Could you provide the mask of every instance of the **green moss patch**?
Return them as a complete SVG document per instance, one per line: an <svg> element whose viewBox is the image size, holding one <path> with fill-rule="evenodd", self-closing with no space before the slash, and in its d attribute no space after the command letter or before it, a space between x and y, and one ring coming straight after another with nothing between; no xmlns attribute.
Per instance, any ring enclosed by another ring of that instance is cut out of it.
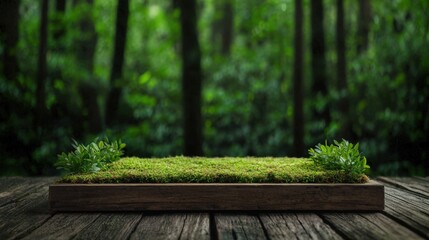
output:
<svg viewBox="0 0 429 240"><path fill-rule="evenodd" d="M187 157L179 156L181 157L157 158L139 158L135 157L123 158L118 161L108 164L106 168L96 173L67 175L59 181L63 183L363 183L369 181L366 175L353 175L347 174L342 171L332 170L326 170L319 166L316 166L311 160L303 158L279 158L267 157L261 158L251 157L237 158L229 157L219 158Z"/></svg>

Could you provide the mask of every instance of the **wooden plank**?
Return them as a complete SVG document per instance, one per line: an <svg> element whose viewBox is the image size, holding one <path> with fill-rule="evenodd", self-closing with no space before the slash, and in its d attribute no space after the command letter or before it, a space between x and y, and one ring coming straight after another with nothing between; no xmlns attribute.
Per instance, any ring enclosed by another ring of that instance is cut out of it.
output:
<svg viewBox="0 0 429 240"><path fill-rule="evenodd" d="M26 180L28 178L20 177L0 177L0 193L18 185Z"/></svg>
<svg viewBox="0 0 429 240"><path fill-rule="evenodd" d="M429 209L429 198L426 198L416 194L411 193L408 191L402 189L398 189L393 187L387 186L385 186L386 192L386 202L388 196L391 201L392 197L395 201L397 199L407 203L407 205L410 205L410 208L415 209L421 211L428 211Z"/></svg>
<svg viewBox="0 0 429 240"><path fill-rule="evenodd" d="M128 238L134 230L136 226L139 222L142 216L141 214L137 213L124 213L126 214L118 213L113 213L109 214L107 213L102 214L94 221L76 235L73 239L81 239L79 240L88 239L88 240L95 239L128 239Z"/></svg>
<svg viewBox="0 0 429 240"><path fill-rule="evenodd" d="M18 200L10 203L1 207L0 208L0 239L14 239L21 238L42 224L51 217L49 212L48 195L48 186L51 182L51 178L46 178L45 181L44 186L37 188Z"/></svg>
<svg viewBox="0 0 429 240"><path fill-rule="evenodd" d="M429 198L429 183L426 181L416 178L409 178L389 177L390 178L384 177L378 177L377 180L381 181L381 182L389 184L396 187L405 189L412 192L416 193Z"/></svg>
<svg viewBox="0 0 429 240"><path fill-rule="evenodd" d="M399 190L388 186L385 187L386 195L386 206L385 213L391 217L405 224L410 228L417 232L419 235L429 239L429 199L425 198L415 195L403 190Z"/></svg>
<svg viewBox="0 0 429 240"><path fill-rule="evenodd" d="M57 178L56 177L52 178L40 177L34 178L12 177L2 178L0 182L2 182L2 186L0 192L0 207L11 203L16 202L23 197L31 193L36 192L40 190L39 188L43 187L54 182Z"/></svg>
<svg viewBox="0 0 429 240"><path fill-rule="evenodd" d="M415 177L413 178L417 178L424 181L429 182L429 177Z"/></svg>
<svg viewBox="0 0 429 240"><path fill-rule="evenodd" d="M355 213L327 213L320 216L333 227L337 232L349 239L361 239L365 240L370 239L396 239L400 240L405 239L424 239L409 229L405 227L386 216L381 213L363 213L359 214Z"/></svg>
<svg viewBox="0 0 429 240"><path fill-rule="evenodd" d="M365 184L205 184L201 183L195 184L55 184L50 186L50 202L52 211L95 211L158 210L257 210L384 210L384 186L374 182Z"/></svg>
<svg viewBox="0 0 429 240"><path fill-rule="evenodd" d="M23 185L28 185L28 183L32 183L27 178L19 177L1 177L0 180L0 206L10 203L11 199L13 199L15 194L14 195L14 190L17 189L22 188L23 183L27 180L27 184Z"/></svg>
<svg viewBox="0 0 429 240"><path fill-rule="evenodd" d="M419 185L422 186L422 190L423 189L427 192L429 192L429 180L425 179L426 178L416 177L412 177L408 178L405 178L405 180L415 185Z"/></svg>
<svg viewBox="0 0 429 240"><path fill-rule="evenodd" d="M216 231L214 234L218 239L267 239L263 228L259 219L256 215L236 214L214 214L214 223Z"/></svg>
<svg viewBox="0 0 429 240"><path fill-rule="evenodd" d="M324 223L322 219L317 215L313 213L271 213L267 214L260 214L260 218L269 239L342 239L342 237L335 232L328 224Z"/></svg>
<svg viewBox="0 0 429 240"><path fill-rule="evenodd" d="M87 213L83 214L79 213L63 213L61 214L56 214L41 226L32 232L23 239L30 239L28 240L37 239L70 239L77 235L81 231L93 222L100 215L95 213Z"/></svg>
<svg viewBox="0 0 429 240"><path fill-rule="evenodd" d="M143 216L140 222L135 229L130 238L131 239L149 239L153 240L160 239L160 240L167 239L210 239L210 230L209 215L204 213L185 213L181 214L152 214Z"/></svg>

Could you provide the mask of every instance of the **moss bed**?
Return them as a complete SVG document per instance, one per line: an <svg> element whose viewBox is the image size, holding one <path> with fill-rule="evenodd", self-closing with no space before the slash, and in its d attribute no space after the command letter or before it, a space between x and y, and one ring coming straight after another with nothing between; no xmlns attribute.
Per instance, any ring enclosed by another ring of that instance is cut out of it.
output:
<svg viewBox="0 0 429 240"><path fill-rule="evenodd" d="M267 157L261 158L251 157L233 158L235 157L214 158L192 157L194 158L179 156L181 157L155 158L139 158L135 157L123 158L106 166L105 169L95 173L85 174L76 174L64 176L59 182L62 183L365 183L370 179L365 175L355 175L347 174L341 171L326 170L321 167L314 164L310 159L302 158L281 158Z"/></svg>

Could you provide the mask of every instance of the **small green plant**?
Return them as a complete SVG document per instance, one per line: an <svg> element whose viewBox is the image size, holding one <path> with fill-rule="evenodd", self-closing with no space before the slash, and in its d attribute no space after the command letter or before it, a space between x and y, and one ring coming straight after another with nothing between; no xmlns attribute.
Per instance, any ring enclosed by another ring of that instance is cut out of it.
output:
<svg viewBox="0 0 429 240"><path fill-rule="evenodd" d="M314 162L314 163L323 167L329 170L342 170L349 174L364 174L366 170L370 168L367 164L367 160L359 151L359 143L354 145L344 139L340 142L334 140L334 144L328 145L326 141L324 145L318 144L314 149L310 147L309 152L310 157Z"/></svg>
<svg viewBox="0 0 429 240"><path fill-rule="evenodd" d="M93 142L87 145L80 144L73 140L74 143L72 144L74 151L67 153L61 153L58 157L58 161L55 166L59 169L63 169L66 173L70 174L85 173L90 173L97 172L101 169L107 164L119 160L123 154L123 150L126 145L120 141L122 140L110 142L106 137L104 140L99 140L97 139Z"/></svg>

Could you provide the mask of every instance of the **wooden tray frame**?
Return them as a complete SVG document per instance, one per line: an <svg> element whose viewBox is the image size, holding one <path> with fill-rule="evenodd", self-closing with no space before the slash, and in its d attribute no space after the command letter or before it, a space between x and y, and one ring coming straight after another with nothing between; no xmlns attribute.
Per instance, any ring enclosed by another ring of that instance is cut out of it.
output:
<svg viewBox="0 0 429 240"><path fill-rule="evenodd" d="M269 211L297 210L308 211L380 211L384 209L384 186L373 181L362 184L316 184L312 183L306 184L236 183L178 183L156 184L143 183L129 184L54 184L49 186L49 199L51 211L141 211L214 211L237 210L256 211L260 210Z"/></svg>

